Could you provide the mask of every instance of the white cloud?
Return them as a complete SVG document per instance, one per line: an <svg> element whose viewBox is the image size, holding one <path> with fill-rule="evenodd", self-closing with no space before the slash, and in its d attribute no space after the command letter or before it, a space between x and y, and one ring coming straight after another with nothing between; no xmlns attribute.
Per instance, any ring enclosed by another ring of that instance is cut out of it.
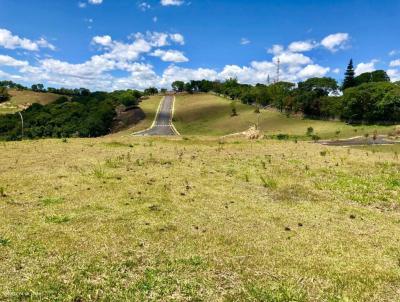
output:
<svg viewBox="0 0 400 302"><path fill-rule="evenodd" d="M184 4L184 1L182 0L161 0L161 5L164 6L180 6Z"/></svg>
<svg viewBox="0 0 400 302"><path fill-rule="evenodd" d="M108 35L104 35L106 36L95 36L92 40L93 43L98 44L102 46L110 46L112 43L112 38Z"/></svg>
<svg viewBox="0 0 400 302"><path fill-rule="evenodd" d="M95 5L99 5L103 3L103 0L88 0L89 3Z"/></svg>
<svg viewBox="0 0 400 302"><path fill-rule="evenodd" d="M364 62L358 64L355 69L355 73L357 76L363 73L375 71L376 69L375 64L379 61L377 60L373 60L371 61L366 63L362 63Z"/></svg>
<svg viewBox="0 0 400 302"><path fill-rule="evenodd" d="M311 64L312 60L308 57L300 53L283 52L282 54L276 55L273 59L274 62L277 63L279 58L280 64L285 65L300 65Z"/></svg>
<svg viewBox="0 0 400 302"><path fill-rule="evenodd" d="M149 3L145 2L142 2L138 4L139 9L143 11L145 11L151 8L151 5Z"/></svg>
<svg viewBox="0 0 400 302"><path fill-rule="evenodd" d="M81 8L86 8L87 4L84 2L78 2L78 7Z"/></svg>
<svg viewBox="0 0 400 302"><path fill-rule="evenodd" d="M152 18L154 19L152 19L154 23L157 23L158 21L158 17L156 16L154 17Z"/></svg>
<svg viewBox="0 0 400 302"><path fill-rule="evenodd" d="M270 53L276 55L280 54L284 51L284 47L282 45L276 44L271 47L273 48L268 49L268 53Z"/></svg>
<svg viewBox="0 0 400 302"><path fill-rule="evenodd" d="M321 45L331 51L334 52L338 51L339 49L343 49L346 47L346 43L349 41L350 37L351 36L347 33L338 33L334 34L331 34L326 37L321 41Z"/></svg>
<svg viewBox="0 0 400 302"><path fill-rule="evenodd" d="M389 52L389 56L394 56L398 54L400 54L400 51L398 50L393 50Z"/></svg>
<svg viewBox="0 0 400 302"><path fill-rule="evenodd" d="M30 64L26 61L21 61L6 55L0 55L0 65L6 66L17 67L27 66Z"/></svg>
<svg viewBox="0 0 400 302"><path fill-rule="evenodd" d="M242 45L246 45L251 43L251 41L249 39L245 38L241 38L240 43Z"/></svg>
<svg viewBox="0 0 400 302"><path fill-rule="evenodd" d="M31 51L37 51L41 48L48 48L52 50L55 50L55 46L50 43L43 38L40 39L36 41L33 41L29 39L25 38L21 38L17 35L13 35L12 32L6 29L0 29L0 46L1 46L7 49L15 49L19 48Z"/></svg>
<svg viewBox="0 0 400 302"><path fill-rule="evenodd" d="M185 41L183 35L182 35L178 33L174 34L170 34L170 39L174 42L178 44L183 45L185 44Z"/></svg>
<svg viewBox="0 0 400 302"><path fill-rule="evenodd" d="M304 79L314 77L322 77L326 75L330 70L330 68L328 67L323 67L319 65L308 65L302 69L298 74L298 77Z"/></svg>
<svg viewBox="0 0 400 302"><path fill-rule="evenodd" d="M399 67L400 65L400 59L396 59L398 60L394 60L390 62L390 67Z"/></svg>
<svg viewBox="0 0 400 302"><path fill-rule="evenodd" d="M400 81L400 71L396 69L388 69L387 72L388 76L390 77L393 82Z"/></svg>
<svg viewBox="0 0 400 302"><path fill-rule="evenodd" d="M332 70L333 73L338 74L339 74L341 70L338 68L334 68L336 69Z"/></svg>
<svg viewBox="0 0 400 302"><path fill-rule="evenodd" d="M312 41L296 41L294 42L293 42L289 45L288 50L292 52L305 52L309 51L313 49L318 45L316 42Z"/></svg>
<svg viewBox="0 0 400 302"><path fill-rule="evenodd" d="M156 49L151 55L156 57L160 57L161 60L165 62L173 62L178 63L183 62L187 62L190 60L186 57L185 57L183 53L179 51L175 50L166 50Z"/></svg>
<svg viewBox="0 0 400 302"><path fill-rule="evenodd" d="M158 86L163 87L167 87L173 82L178 80L186 82L192 80L200 80L205 79L214 80L218 79L218 74L215 70L211 69L203 68L193 69L185 68L181 68L174 65L171 65L164 71L162 77L159 81Z"/></svg>

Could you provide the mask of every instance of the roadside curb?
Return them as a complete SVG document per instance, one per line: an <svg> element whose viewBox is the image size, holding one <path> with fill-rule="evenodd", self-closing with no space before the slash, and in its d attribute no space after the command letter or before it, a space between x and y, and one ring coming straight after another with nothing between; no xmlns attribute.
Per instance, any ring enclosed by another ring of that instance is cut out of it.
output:
<svg viewBox="0 0 400 302"><path fill-rule="evenodd" d="M175 107L176 97L174 96L173 104L171 109L171 113L170 124L173 130L176 134L176 135L181 136L181 135L174 125L173 122L173 118L175 111Z"/></svg>

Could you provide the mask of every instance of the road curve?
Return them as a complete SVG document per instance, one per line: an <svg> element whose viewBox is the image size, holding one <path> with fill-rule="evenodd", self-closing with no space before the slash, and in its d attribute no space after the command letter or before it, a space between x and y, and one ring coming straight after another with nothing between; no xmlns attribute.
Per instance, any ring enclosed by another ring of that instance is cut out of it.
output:
<svg viewBox="0 0 400 302"><path fill-rule="evenodd" d="M174 100L174 96L167 95L162 100L152 126L149 129L135 133L132 135L141 136L169 136L180 135L175 128L172 123L173 111Z"/></svg>

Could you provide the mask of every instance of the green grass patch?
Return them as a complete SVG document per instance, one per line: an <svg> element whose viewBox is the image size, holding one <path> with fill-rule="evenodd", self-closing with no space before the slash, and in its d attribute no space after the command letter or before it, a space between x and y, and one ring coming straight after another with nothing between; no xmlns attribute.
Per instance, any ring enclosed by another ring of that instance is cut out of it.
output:
<svg viewBox="0 0 400 302"><path fill-rule="evenodd" d="M394 130L392 126L380 126L370 125L354 126L348 125L342 122L304 119L295 115L289 116L272 109L266 110L261 110L260 113L255 113L254 107L236 102L236 107L237 116L232 116L231 101L215 95L209 94L197 94L193 95L184 95L176 97L174 124L178 130L183 135L225 135L245 131L255 124L267 135L283 135L294 136L306 140L311 140L312 136L324 139L345 138L368 134L372 135L374 132L386 134Z"/></svg>

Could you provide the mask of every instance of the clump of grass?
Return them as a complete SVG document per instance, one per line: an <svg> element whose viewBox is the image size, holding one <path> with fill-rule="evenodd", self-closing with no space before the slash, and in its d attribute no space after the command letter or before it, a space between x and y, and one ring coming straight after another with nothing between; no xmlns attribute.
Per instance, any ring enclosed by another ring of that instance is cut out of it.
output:
<svg viewBox="0 0 400 302"><path fill-rule="evenodd" d="M270 178L265 178L261 175L260 174L260 178L262 182L264 187L267 188L273 189L277 188L277 182L274 180Z"/></svg>
<svg viewBox="0 0 400 302"><path fill-rule="evenodd" d="M9 245L11 241L9 239L0 237L0 246L5 246Z"/></svg>
<svg viewBox="0 0 400 302"><path fill-rule="evenodd" d="M106 145L110 147L127 147L131 148L134 146L131 144L129 144L116 141L112 141L112 142L103 143Z"/></svg>
<svg viewBox="0 0 400 302"><path fill-rule="evenodd" d="M314 142L318 142L321 138L317 135L312 135L311 137Z"/></svg>
<svg viewBox="0 0 400 302"><path fill-rule="evenodd" d="M320 155L324 157L327 155L327 151L320 151Z"/></svg>
<svg viewBox="0 0 400 302"><path fill-rule="evenodd" d="M92 173L95 177L100 179L105 178L106 178L106 172L104 168L100 165L97 165L92 168Z"/></svg>
<svg viewBox="0 0 400 302"><path fill-rule="evenodd" d="M279 140L287 140L289 139L289 135L287 134L279 134L275 137Z"/></svg>
<svg viewBox="0 0 400 302"><path fill-rule="evenodd" d="M120 167L121 163L122 163L123 159L122 157L118 157L116 158L107 158L105 162L105 165L109 168L116 168Z"/></svg>
<svg viewBox="0 0 400 302"><path fill-rule="evenodd" d="M64 198L60 197L47 197L40 199L40 203L42 203L44 205L52 205L59 204L64 202Z"/></svg>
<svg viewBox="0 0 400 302"><path fill-rule="evenodd" d="M314 130L313 127L308 127L306 132L306 136L312 136L314 134Z"/></svg>
<svg viewBox="0 0 400 302"><path fill-rule="evenodd" d="M67 138L62 138L62 142L64 143L68 143L68 142Z"/></svg>
<svg viewBox="0 0 400 302"><path fill-rule="evenodd" d="M69 222L71 219L67 216L63 216L56 215L52 216L48 216L45 218L45 222L48 223L61 224Z"/></svg>
<svg viewBox="0 0 400 302"><path fill-rule="evenodd" d="M7 196L5 192L5 189L2 187L0 187L0 197L6 197Z"/></svg>
<svg viewBox="0 0 400 302"><path fill-rule="evenodd" d="M248 182L249 182L249 175L247 174L245 174L245 181Z"/></svg>
<svg viewBox="0 0 400 302"><path fill-rule="evenodd" d="M400 187L400 179L389 179L388 181L388 185L393 188Z"/></svg>

